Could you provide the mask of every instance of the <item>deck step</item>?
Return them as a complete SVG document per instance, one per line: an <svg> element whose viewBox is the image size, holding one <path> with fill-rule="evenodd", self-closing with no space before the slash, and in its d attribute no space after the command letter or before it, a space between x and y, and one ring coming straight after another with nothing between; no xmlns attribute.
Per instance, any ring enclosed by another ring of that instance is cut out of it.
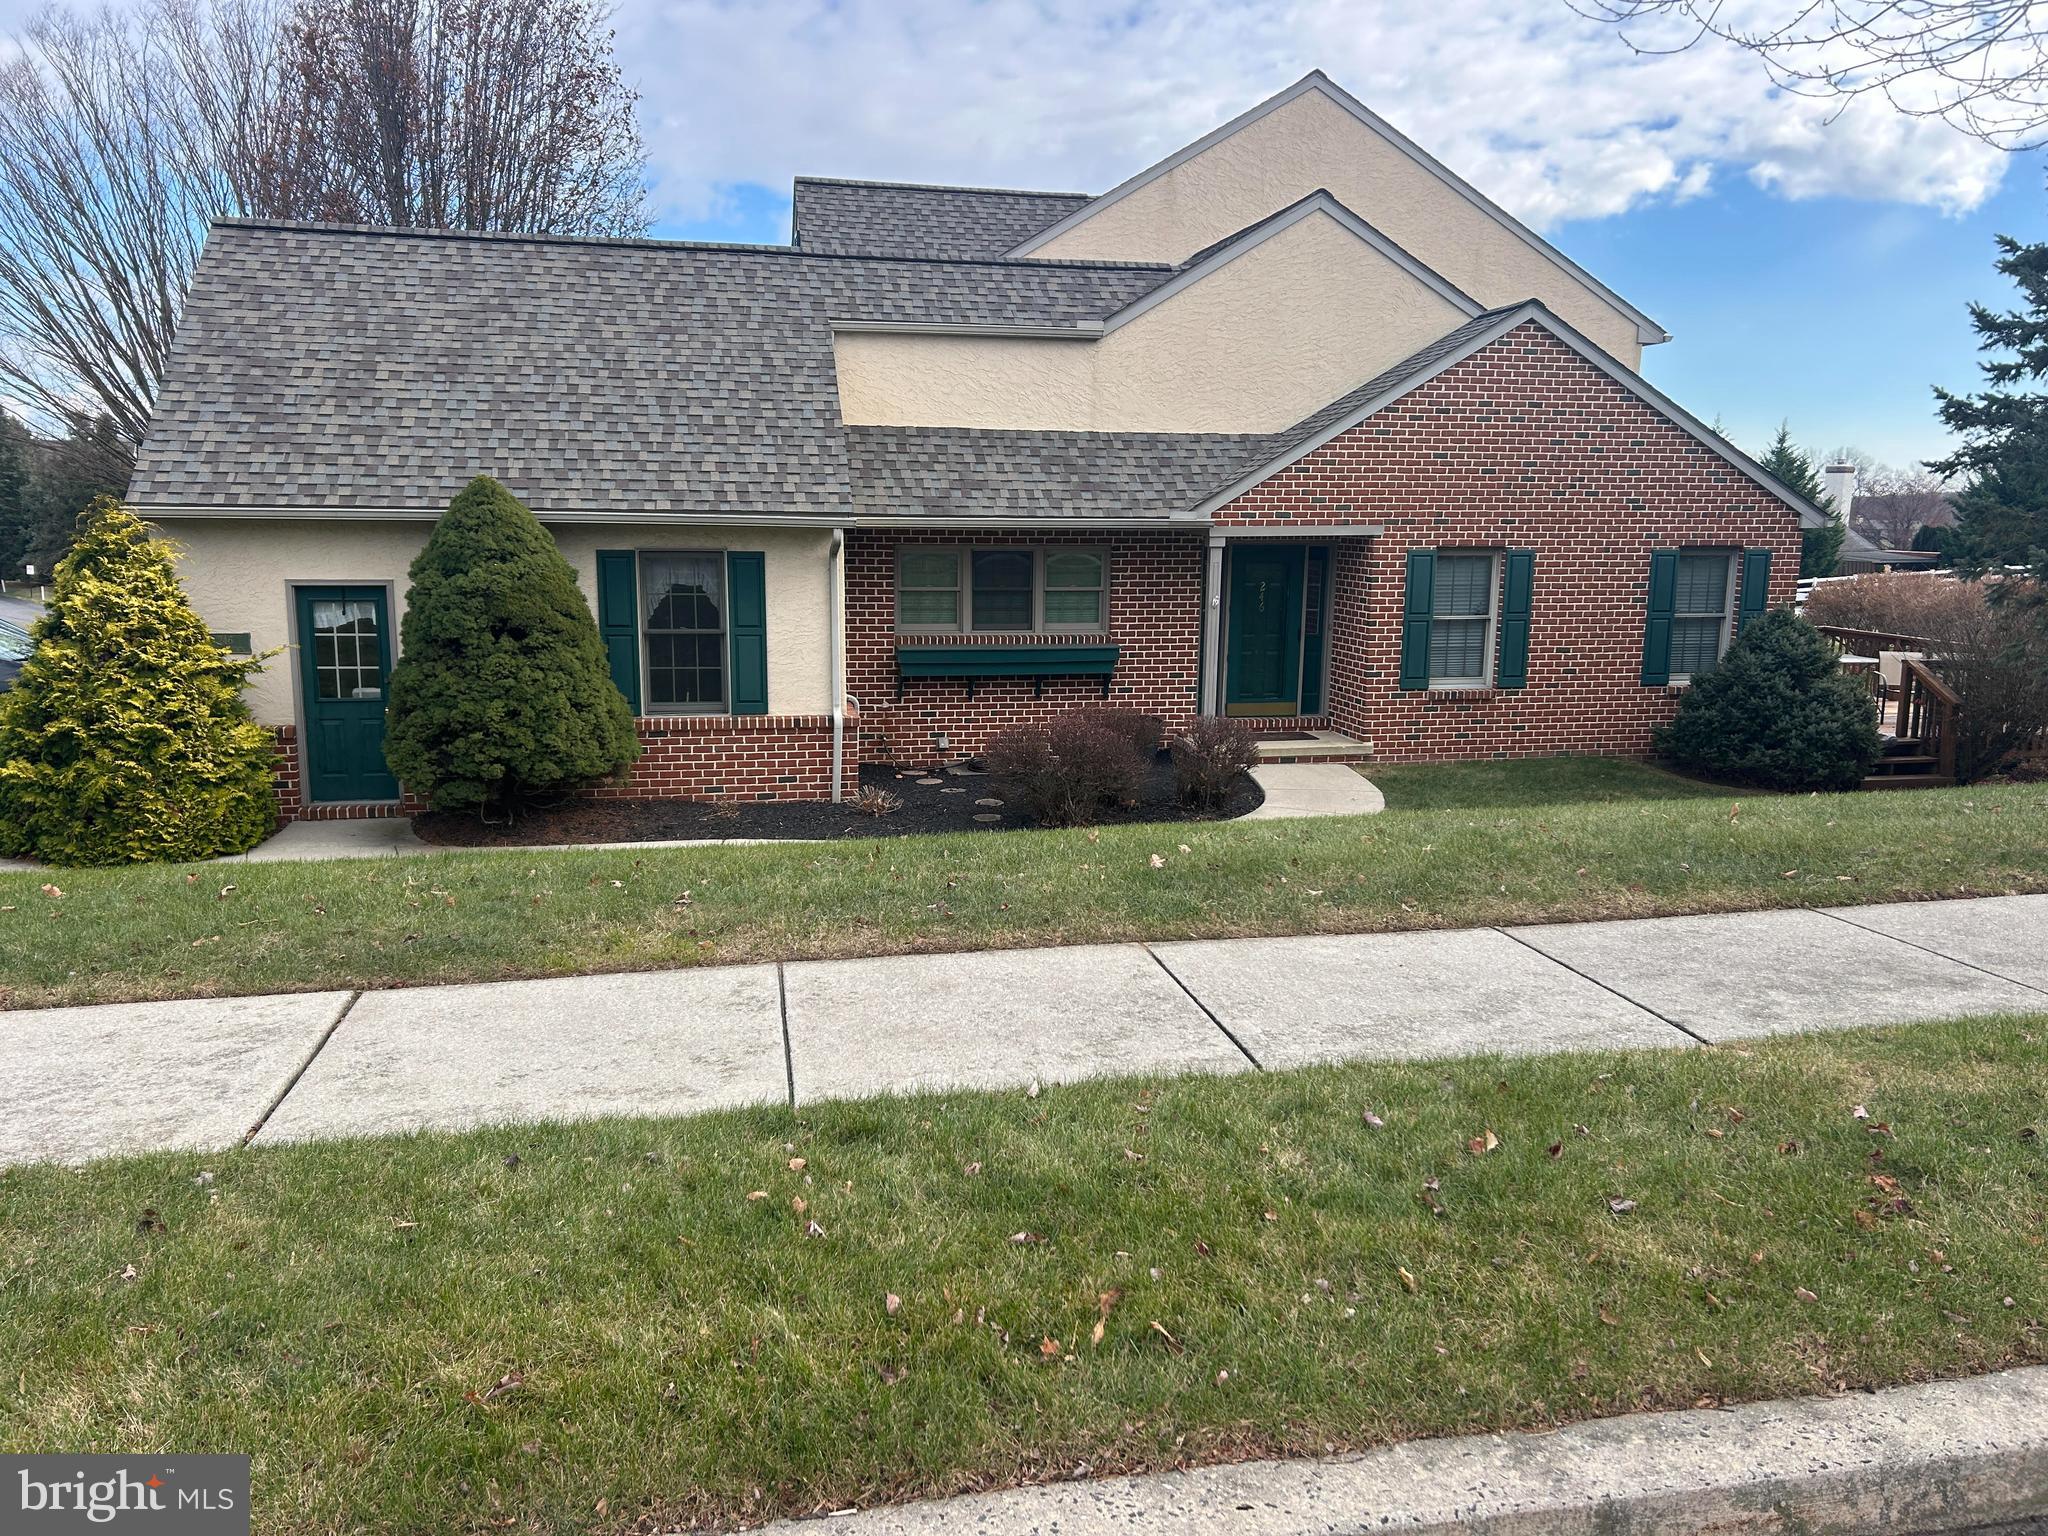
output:
<svg viewBox="0 0 2048 1536"><path fill-rule="evenodd" d="M1910 789L1917 788L1953 787L1954 779L1937 773L1922 774L1870 775L1863 780L1863 787L1868 790Z"/></svg>
<svg viewBox="0 0 2048 1536"><path fill-rule="evenodd" d="M1310 739L1289 739L1269 738L1256 741L1254 748L1258 761L1268 763L1303 762L1363 762L1372 760L1372 744L1333 731L1319 730L1300 734Z"/></svg>
<svg viewBox="0 0 2048 1536"><path fill-rule="evenodd" d="M1917 768L1923 770L1938 763L1938 758L1931 754L1899 754L1882 757L1876 766L1880 769Z"/></svg>

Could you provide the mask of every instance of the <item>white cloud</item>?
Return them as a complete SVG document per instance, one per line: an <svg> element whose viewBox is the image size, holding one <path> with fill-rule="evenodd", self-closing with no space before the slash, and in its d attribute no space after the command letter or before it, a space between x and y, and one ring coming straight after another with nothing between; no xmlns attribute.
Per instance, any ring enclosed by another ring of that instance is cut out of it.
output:
<svg viewBox="0 0 2048 1536"><path fill-rule="evenodd" d="M1786 197L1847 196L1968 210L1997 188L2007 157L1932 120L1908 119L1875 100L1836 106L1775 92L1754 59L1723 44L1640 58L1609 28L1584 20L1558 0L817 0L624 0L617 15L622 57L639 85L662 213L688 219L715 214L728 186L754 182L782 190L794 173L1102 191L1317 66L1494 198L1538 226L1619 213L1647 199L1694 197L1716 178L1744 175Z"/></svg>

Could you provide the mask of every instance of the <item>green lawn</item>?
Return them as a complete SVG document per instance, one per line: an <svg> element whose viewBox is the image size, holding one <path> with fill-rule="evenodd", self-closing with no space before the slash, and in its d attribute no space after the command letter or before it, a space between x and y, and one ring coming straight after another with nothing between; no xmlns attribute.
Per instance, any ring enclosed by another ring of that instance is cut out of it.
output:
<svg viewBox="0 0 2048 1536"><path fill-rule="evenodd" d="M1358 770L1384 792L1388 810L1490 810L1565 804L1601 804L1695 798L1731 799L1735 792L1628 759L1561 757L1546 759L1491 760L1432 764L1365 764Z"/></svg>
<svg viewBox="0 0 2048 1536"><path fill-rule="evenodd" d="M1369 1445L1403 1437L1920 1380L2048 1359L2048 1123L2040 1118L2048 1015L1780 1040L1747 1048L1352 1066L1237 1078L1143 1081L755 1112L145 1158L0 1172L0 1449L254 1451L256 1525L262 1532L622 1531L682 1520L735 1521L1030 1479Z"/></svg>
<svg viewBox="0 0 2048 1536"><path fill-rule="evenodd" d="M830 844L651 850L468 853L311 864L241 864L0 875L0 1006L350 987L684 966L706 963L1139 939L1379 930L1712 911L2048 889L2048 784L1909 793L1754 797L1738 795L1415 811L1371 817L978 834Z"/></svg>

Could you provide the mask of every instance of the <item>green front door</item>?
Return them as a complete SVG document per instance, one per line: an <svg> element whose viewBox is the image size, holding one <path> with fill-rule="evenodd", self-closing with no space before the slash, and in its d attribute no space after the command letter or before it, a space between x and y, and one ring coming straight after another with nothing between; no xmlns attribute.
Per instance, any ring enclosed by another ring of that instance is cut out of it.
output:
<svg viewBox="0 0 2048 1536"><path fill-rule="evenodd" d="M296 596L305 723L301 746L305 794L311 802L396 800L400 790L383 757L385 702L391 651L386 591L381 587L299 587Z"/></svg>
<svg viewBox="0 0 2048 1536"><path fill-rule="evenodd" d="M1226 666L1225 713L1235 716L1290 715L1300 711L1299 686L1302 639L1302 585L1304 546L1274 545L1263 547L1245 542L1231 548Z"/></svg>

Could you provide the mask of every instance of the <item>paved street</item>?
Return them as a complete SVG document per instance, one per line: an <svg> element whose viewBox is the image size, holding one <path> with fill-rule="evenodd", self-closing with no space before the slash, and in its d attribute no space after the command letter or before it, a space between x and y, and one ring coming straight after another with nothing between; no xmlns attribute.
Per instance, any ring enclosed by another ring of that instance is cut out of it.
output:
<svg viewBox="0 0 2048 1536"><path fill-rule="evenodd" d="M2048 1012L2048 895L1519 928L1092 946L728 967L375 991L0 1012L0 1163L93 1156L152 1147L223 1147L254 1133L257 1142L616 1114L682 1114L747 1104L795 1104L926 1089L993 1088L1121 1074L1268 1070L1326 1061L1700 1045L1781 1033L2006 1012Z"/></svg>

